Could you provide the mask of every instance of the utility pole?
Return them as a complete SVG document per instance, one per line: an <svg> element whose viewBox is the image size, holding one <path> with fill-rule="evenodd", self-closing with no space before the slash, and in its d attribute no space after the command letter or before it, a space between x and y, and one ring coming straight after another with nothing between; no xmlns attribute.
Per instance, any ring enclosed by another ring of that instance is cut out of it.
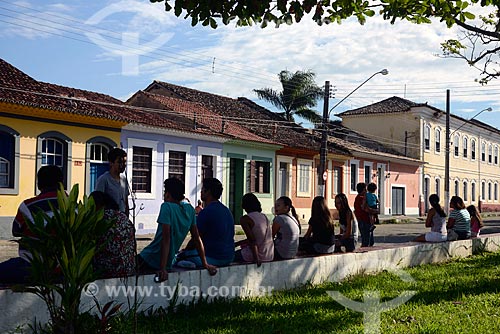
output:
<svg viewBox="0 0 500 334"><path fill-rule="evenodd" d="M322 123L322 132L320 154L320 164L318 170L318 186L317 195L326 197L326 184L324 176L327 170L327 154L328 150L327 146L328 140L328 129L327 125L329 120L329 108L330 86L330 81L325 81L324 99L324 103Z"/></svg>
<svg viewBox="0 0 500 334"><path fill-rule="evenodd" d="M450 188L450 181L449 177L450 169L450 91L449 88L446 92L446 131L445 162L445 176L444 195L445 195L443 208L444 207L446 213L450 212L449 211L449 204L450 196L449 192ZM425 199L426 201L429 199Z"/></svg>

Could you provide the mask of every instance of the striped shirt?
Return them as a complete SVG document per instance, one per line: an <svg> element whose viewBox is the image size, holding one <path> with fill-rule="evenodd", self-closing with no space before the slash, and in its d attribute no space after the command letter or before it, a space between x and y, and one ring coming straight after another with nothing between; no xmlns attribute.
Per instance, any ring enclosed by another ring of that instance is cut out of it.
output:
<svg viewBox="0 0 500 334"><path fill-rule="evenodd" d="M27 236L36 237L29 229L26 223L26 218L32 222L34 221L34 217L38 212L42 211L52 217L53 213L51 209L50 204L54 207L58 207L57 200L57 191L46 191L48 192L43 192L37 196L23 201L20 205L12 226L12 234L15 236ZM32 255L25 249L19 246L19 256L28 262Z"/></svg>
<svg viewBox="0 0 500 334"><path fill-rule="evenodd" d="M453 219L455 220L453 228L454 231L459 232L466 232L470 233L471 227L471 221L469 212L465 209L461 209L463 210L452 210L449 215L449 219Z"/></svg>

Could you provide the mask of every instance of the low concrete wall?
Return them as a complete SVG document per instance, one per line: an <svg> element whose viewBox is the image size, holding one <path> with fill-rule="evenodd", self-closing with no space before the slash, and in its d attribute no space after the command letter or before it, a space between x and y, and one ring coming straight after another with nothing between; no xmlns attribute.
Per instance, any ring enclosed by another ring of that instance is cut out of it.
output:
<svg viewBox="0 0 500 334"><path fill-rule="evenodd" d="M123 303L125 308L133 303L133 289L137 287L139 294L140 310L151 308L166 307L173 303L189 302L201 295L209 299L215 297L260 296L272 291L293 288L307 283L318 284L327 281L340 281L349 276L364 273L373 273L385 270L394 271L424 264L442 262L454 257L467 257L478 251L496 251L500 249L500 234L483 236L477 239L434 244L422 243L394 244L394 247L360 252L313 257L266 263L259 267L255 265L241 265L219 268L218 275L210 276L206 270L195 270L169 273L169 280L161 284L155 283L152 275L133 277L126 279L112 279L95 281L91 288L102 305L111 300ZM45 304L34 294L14 293L9 290L1 290L0 295L0 332L4 333L33 322L45 322L49 319ZM81 311L86 311L95 306L91 297L84 295L82 299ZM176 287L180 297L175 301L172 296Z"/></svg>

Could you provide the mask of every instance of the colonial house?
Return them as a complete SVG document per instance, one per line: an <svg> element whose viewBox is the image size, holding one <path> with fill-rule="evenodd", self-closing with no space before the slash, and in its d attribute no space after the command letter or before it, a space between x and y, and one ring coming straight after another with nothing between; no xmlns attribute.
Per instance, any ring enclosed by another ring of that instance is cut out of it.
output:
<svg viewBox="0 0 500 334"><path fill-rule="evenodd" d="M235 99L154 80L144 91L149 93L198 103L226 119L231 119L259 136L270 139L282 145L276 152L275 179L276 198L285 195L291 198L300 217L305 220L309 218L312 199L317 195L318 176L316 172L319 165L320 138L314 131L303 128L245 98ZM363 181L378 182L383 206L383 214L404 214L413 215L418 214L418 179L421 161L403 156L396 151L387 149L381 144L374 141L354 139L353 130L350 137L341 138L338 129L331 129L331 138L328 147L327 199L330 209L334 208L334 198L337 193L346 192L352 204L355 196L355 183ZM235 190L229 188L230 194ZM244 191L252 191L247 187Z"/></svg>
<svg viewBox="0 0 500 334"><path fill-rule="evenodd" d="M281 147L273 141L254 134L230 119L224 119L219 115L212 112L199 103L147 92L139 91L126 102L147 112L159 113L177 122L181 119L187 120L192 132L179 131L175 123L167 127L150 127L134 125L128 125L123 128L122 139L133 152L140 146L147 158L155 162L148 171L148 183L160 184L162 179L174 176L182 179L186 185L186 196L194 205L199 198L203 179L207 177L216 177L224 183L223 202L227 204L237 221L242 216L241 199L245 192L252 191L258 196L262 204L264 212L270 212L274 202L274 179L272 171L275 164L275 151ZM139 227L149 226L148 231L155 223L158 209L163 199L160 186L154 191L136 191L137 181L132 177L132 188L137 199L137 205L144 208L144 212L138 215ZM201 129L211 130L211 133L202 135L195 132Z"/></svg>
<svg viewBox="0 0 500 334"><path fill-rule="evenodd" d="M107 166L107 152L109 148L119 145L121 127L127 123L126 111L114 113L107 105L121 102L111 97L100 94L58 86L37 81L4 61L0 59L0 134L0 235L11 236L11 225L19 204L25 199L36 195L36 172L42 166L49 164L57 165L62 169L64 177L64 186L68 189L74 184L80 184L80 193L88 193L100 172Z"/></svg>
<svg viewBox="0 0 500 334"><path fill-rule="evenodd" d="M392 97L385 100L360 108L347 111L339 114L344 125L356 131L360 132L385 143L399 153L426 162L421 171L420 179L421 209L422 213L429 209L428 198L430 194L435 193L443 198L444 194L445 174L446 113L442 110L424 103L417 103L398 97ZM450 167L449 172L450 196L456 195L462 197L467 205L472 204L480 207L483 211L500 210L498 187L500 180L499 173L500 169L498 156L500 143L500 131L482 122L475 120L469 121L461 117L451 114L450 119Z"/></svg>

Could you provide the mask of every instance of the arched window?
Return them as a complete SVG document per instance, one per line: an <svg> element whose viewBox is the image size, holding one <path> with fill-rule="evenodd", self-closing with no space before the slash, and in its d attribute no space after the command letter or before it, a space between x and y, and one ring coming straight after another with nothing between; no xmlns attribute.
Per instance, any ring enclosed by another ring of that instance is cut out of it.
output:
<svg viewBox="0 0 500 334"><path fill-rule="evenodd" d="M426 150L430 150L430 135L431 129L429 125L425 125L424 132L424 149Z"/></svg>
<svg viewBox="0 0 500 334"><path fill-rule="evenodd" d="M435 131L435 150L436 152L440 152L441 148L440 150L441 135L441 131L440 128L436 128Z"/></svg>
<svg viewBox="0 0 500 334"><path fill-rule="evenodd" d="M86 160L86 193L89 194L95 189L95 185L97 178L107 171L109 170L108 153L110 149L117 146L115 142L105 137L98 136L92 138L87 141Z"/></svg>
<svg viewBox="0 0 500 334"><path fill-rule="evenodd" d="M492 186L491 182L488 182L488 200L491 201L492 199Z"/></svg>
<svg viewBox="0 0 500 334"><path fill-rule="evenodd" d="M492 162L492 152L493 152L492 148L492 144L489 144L488 147L488 163L491 164Z"/></svg>
<svg viewBox="0 0 500 334"><path fill-rule="evenodd" d="M457 180L456 179L454 183L455 185L455 196L459 196L459 181Z"/></svg>
<svg viewBox="0 0 500 334"><path fill-rule="evenodd" d="M463 157L466 158L467 158L468 154L468 139L469 138L465 137L463 139Z"/></svg>
<svg viewBox="0 0 500 334"><path fill-rule="evenodd" d="M458 134L457 133L454 137L453 143L454 147L454 156L457 157L459 156L459 140L460 138Z"/></svg>
<svg viewBox="0 0 500 334"><path fill-rule="evenodd" d="M435 190L436 196L437 194L439 198L440 196L440 180L441 179L437 178L435 180Z"/></svg>
<svg viewBox="0 0 500 334"><path fill-rule="evenodd" d="M0 194L18 194L19 188L19 146L20 136L18 132L9 127L0 124Z"/></svg>
<svg viewBox="0 0 500 334"><path fill-rule="evenodd" d="M498 146L495 145L494 150L494 164L497 165L498 165Z"/></svg>
<svg viewBox="0 0 500 334"><path fill-rule="evenodd" d="M472 182L471 185L471 201L474 202L476 201L476 186L475 182Z"/></svg>
<svg viewBox="0 0 500 334"><path fill-rule="evenodd" d="M486 145L483 141L481 144L481 161L484 162L486 161Z"/></svg>
<svg viewBox="0 0 500 334"><path fill-rule="evenodd" d="M67 189L71 179L68 157L71 156L71 139L60 132L52 131L38 135L38 149L37 170L41 167L47 165L55 165L62 169L63 176L63 184L65 189Z"/></svg>
<svg viewBox="0 0 500 334"><path fill-rule="evenodd" d="M471 159L474 160L476 159L476 142L473 138L471 141Z"/></svg>
<svg viewBox="0 0 500 334"><path fill-rule="evenodd" d="M468 201L468 183L467 181L463 181L463 199L464 201Z"/></svg>
<svg viewBox="0 0 500 334"><path fill-rule="evenodd" d="M482 181L481 184L481 200L485 200L486 198L486 185L485 181Z"/></svg>

